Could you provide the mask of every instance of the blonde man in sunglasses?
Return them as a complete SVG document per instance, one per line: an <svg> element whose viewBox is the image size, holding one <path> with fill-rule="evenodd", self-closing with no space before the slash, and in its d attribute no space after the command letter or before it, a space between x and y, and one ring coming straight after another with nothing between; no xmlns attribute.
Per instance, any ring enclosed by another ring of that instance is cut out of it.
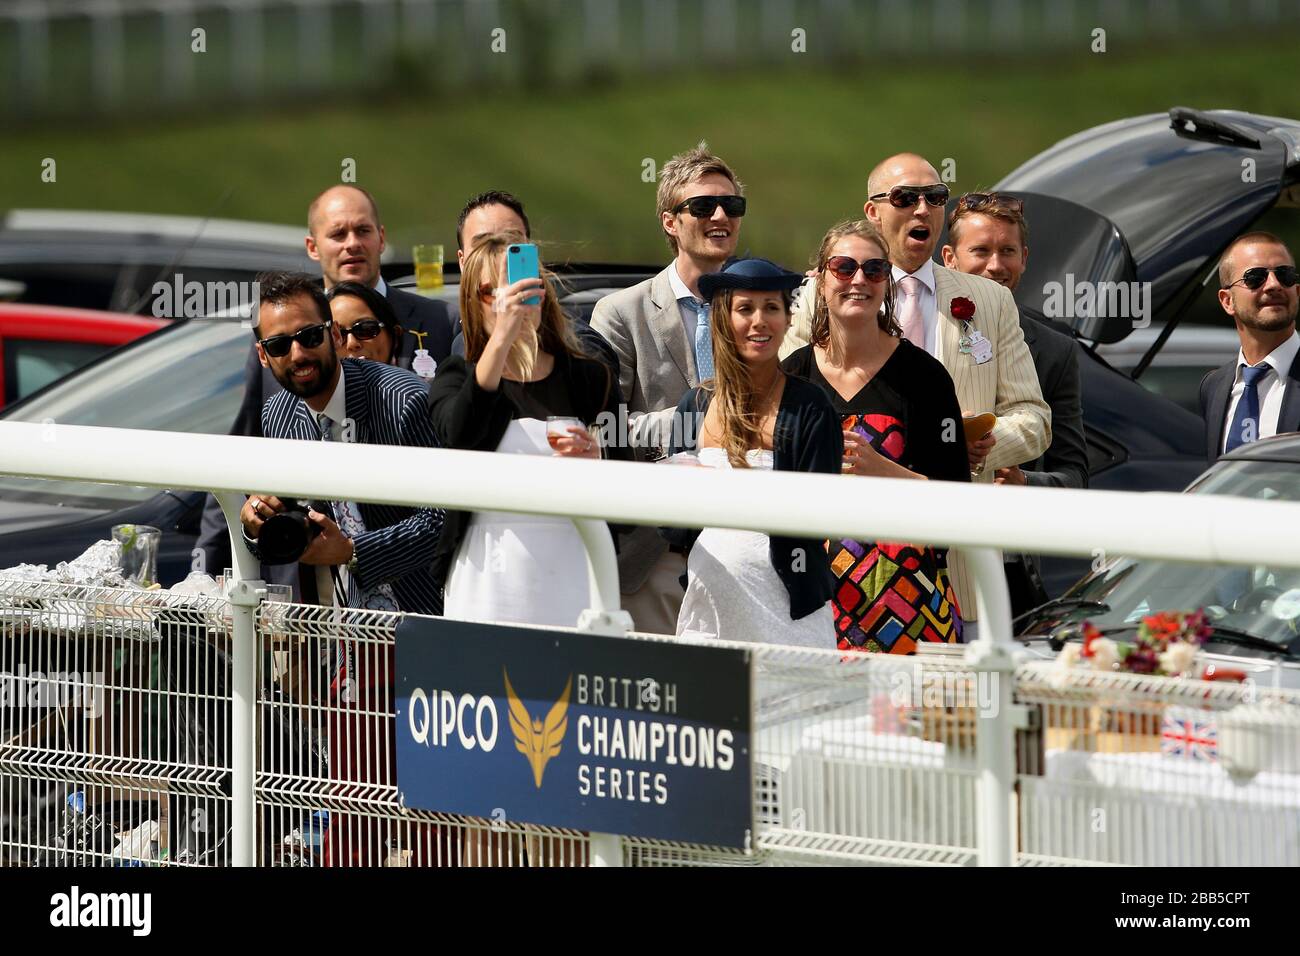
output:
<svg viewBox="0 0 1300 956"><path fill-rule="evenodd" d="M703 141L694 148L676 156L662 166L657 193L657 219L674 258L666 268L652 278L602 298L595 306L590 326L609 342L619 359L619 383L627 404L627 435L618 437L631 443L638 460L654 460L672 441L675 409L685 392L714 377L710 315L697 283L703 275L719 272L735 251L746 206L743 184L723 159L713 154ZM623 602L638 630L674 635L684 590L679 582L686 570L686 556L670 549L654 528L638 528L620 541L619 568Z"/></svg>
<svg viewBox="0 0 1300 956"><path fill-rule="evenodd" d="M1210 462L1244 444L1282 433L1300 431L1300 338L1295 327L1300 296L1294 257L1282 240L1267 232L1252 232L1235 239L1224 253L1219 266L1219 303L1235 324L1241 345L1235 360L1207 374L1200 385L1200 402L1207 429L1207 452Z"/></svg>
<svg viewBox="0 0 1300 956"><path fill-rule="evenodd" d="M997 422L990 431L967 442L968 459L974 481L992 483L997 469L1036 460L1050 444L1051 419L1019 321L1019 313L1009 290L989 279L945 268L933 260L950 194L933 165L917 154L903 153L885 159L871 171L863 212L888 244L894 294L892 306L904 337L939 360L950 374L965 415L994 414ZM972 574L958 551L953 553L948 562L963 621L968 625L962 637L967 642L977 636L977 611ZM804 289L783 351L786 355L809 341L812 298ZM963 441L963 430L957 426L951 439Z"/></svg>

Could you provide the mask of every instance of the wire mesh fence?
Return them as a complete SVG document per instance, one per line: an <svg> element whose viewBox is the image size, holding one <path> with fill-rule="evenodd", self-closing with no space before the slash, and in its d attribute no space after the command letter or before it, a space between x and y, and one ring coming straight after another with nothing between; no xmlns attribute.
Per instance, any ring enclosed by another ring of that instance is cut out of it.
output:
<svg viewBox="0 0 1300 956"><path fill-rule="evenodd" d="M1300 865L1300 693L1256 686L1079 670L1064 671L1043 663L1022 665L1015 676L1018 699L1038 709L1040 732L1022 742L1019 765L1019 861L1024 864L1100 864L1206 866Z"/></svg>
<svg viewBox="0 0 1300 956"><path fill-rule="evenodd" d="M1256 687L1022 665L1014 672L1014 700L1027 719L998 712L998 674L971 667L956 647L905 658L747 644L753 660L753 828L744 851L624 838L623 862L636 866L971 865L979 861L977 782L987 756L979 750L979 721L990 721L1015 739L1016 860L1019 864L1298 865L1300 855L1300 693ZM225 599L0 580L0 866L230 865L232 607ZM262 866L587 866L594 860L587 833L405 808L398 788L395 757L394 642L400 615L263 601L257 610L256 848Z"/></svg>

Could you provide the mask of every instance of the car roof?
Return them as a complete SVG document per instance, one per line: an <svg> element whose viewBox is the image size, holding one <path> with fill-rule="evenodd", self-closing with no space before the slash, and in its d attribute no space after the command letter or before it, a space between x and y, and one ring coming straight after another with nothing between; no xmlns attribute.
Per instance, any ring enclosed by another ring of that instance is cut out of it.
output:
<svg viewBox="0 0 1300 956"><path fill-rule="evenodd" d="M1202 279L1228 242L1276 204L1300 205L1300 121L1227 110L1193 110L1176 106L1169 111L1121 120L1078 132L1023 163L996 184L998 190L1062 203L1059 209L1025 202L1035 256L1040 252L1033 236L1047 236L1072 253L1050 263L1056 279L1070 272L1078 279L1151 282L1153 314L1171 303L1187 283ZM1105 342L1119 341L1135 329L1130 315L1074 324L1083 336Z"/></svg>
<svg viewBox="0 0 1300 956"><path fill-rule="evenodd" d="M25 232L76 232L110 234L120 239L128 237L156 237L189 243L201 231L201 241L275 247L292 252L303 251L306 228L249 221L171 215L71 210L15 209L8 212L0 226L4 231Z"/></svg>
<svg viewBox="0 0 1300 956"><path fill-rule="evenodd" d="M158 328L168 322L164 319L130 313L25 303L0 303L0 318L40 320L74 320L82 322L113 324L139 324L141 328Z"/></svg>

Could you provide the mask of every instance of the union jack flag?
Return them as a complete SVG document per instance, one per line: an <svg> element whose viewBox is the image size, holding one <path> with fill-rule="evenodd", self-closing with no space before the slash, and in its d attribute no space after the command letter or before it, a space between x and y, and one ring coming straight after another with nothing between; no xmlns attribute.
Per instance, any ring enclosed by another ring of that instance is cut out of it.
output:
<svg viewBox="0 0 1300 956"><path fill-rule="evenodd" d="M1203 713L1167 711L1163 720L1161 744L1161 756L1188 758L1195 760L1218 761L1217 741L1217 726L1213 719Z"/></svg>

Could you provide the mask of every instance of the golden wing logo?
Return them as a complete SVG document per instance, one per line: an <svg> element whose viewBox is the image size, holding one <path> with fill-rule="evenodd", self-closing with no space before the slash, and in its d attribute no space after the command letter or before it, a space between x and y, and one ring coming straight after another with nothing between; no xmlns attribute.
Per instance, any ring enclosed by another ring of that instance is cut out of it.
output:
<svg viewBox="0 0 1300 956"><path fill-rule="evenodd" d="M545 768L549 760L560 753L567 726L567 711L572 681L570 676L559 699L551 708L544 721L532 718L512 686L507 673L503 667L508 702L510 723L517 749L526 757L532 770L536 787L540 789Z"/></svg>

